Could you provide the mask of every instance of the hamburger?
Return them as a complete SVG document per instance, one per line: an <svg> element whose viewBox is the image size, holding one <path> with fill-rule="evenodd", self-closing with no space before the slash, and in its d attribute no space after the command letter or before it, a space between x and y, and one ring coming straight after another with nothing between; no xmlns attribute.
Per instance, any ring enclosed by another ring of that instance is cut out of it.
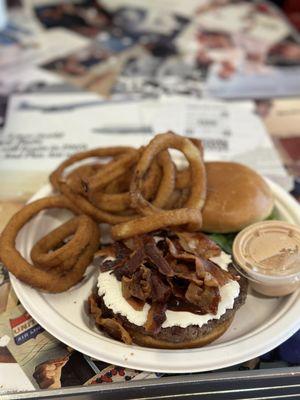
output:
<svg viewBox="0 0 300 400"><path fill-rule="evenodd" d="M180 349L204 346L220 337L229 327L237 310L245 301L247 290L246 280L238 275L232 265L230 256L223 252L218 245L202 233L163 230L118 242L103 250L97 286L88 301L90 313L98 328L111 336L128 344L135 343L142 346L169 349Z"/></svg>
<svg viewBox="0 0 300 400"><path fill-rule="evenodd" d="M213 233L227 233L240 231L247 226L265 219L270 216L274 206L274 199L271 190L263 178L258 174L247 166L233 162L205 162L207 181L207 195L204 207L202 211L203 221L202 231Z"/></svg>

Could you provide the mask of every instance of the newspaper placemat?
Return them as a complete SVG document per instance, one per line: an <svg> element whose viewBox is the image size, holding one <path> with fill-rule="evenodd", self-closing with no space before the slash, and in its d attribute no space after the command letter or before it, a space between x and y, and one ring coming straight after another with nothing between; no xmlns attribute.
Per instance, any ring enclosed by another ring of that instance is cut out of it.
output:
<svg viewBox="0 0 300 400"><path fill-rule="evenodd" d="M63 344L48 333L36 322L32 318L20 304L0 314L0 392L33 390L34 388L51 389L79 385L85 385L118 382L140 379L158 378L162 374L148 373L107 364L84 355Z"/></svg>
<svg viewBox="0 0 300 400"><path fill-rule="evenodd" d="M94 147L113 145L143 145L156 133L169 130L189 136L200 138L204 144L206 160L232 160L245 163L259 172L277 181L288 190L292 190L292 179L283 167L282 162L260 118L256 113L255 104L249 101L228 103L214 100L200 100L181 97L163 97L158 100L148 100L125 102L107 102L95 94L25 94L12 96L9 103L6 120L6 125L1 138L0 154L2 162L0 175L2 184L2 198L6 200L19 201L21 196L25 200L45 182L49 173L64 159L74 153Z"/></svg>

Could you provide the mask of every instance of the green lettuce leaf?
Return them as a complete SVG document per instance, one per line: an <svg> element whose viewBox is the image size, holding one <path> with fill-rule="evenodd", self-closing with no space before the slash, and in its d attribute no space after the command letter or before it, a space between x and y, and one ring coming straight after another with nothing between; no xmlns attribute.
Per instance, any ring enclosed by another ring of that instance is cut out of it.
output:
<svg viewBox="0 0 300 400"><path fill-rule="evenodd" d="M226 234L216 233L211 233L213 234L209 234L209 238L211 239L219 245L222 249L224 251L227 253L231 254L232 252L232 247L235 236L236 238L237 233L230 233Z"/></svg>

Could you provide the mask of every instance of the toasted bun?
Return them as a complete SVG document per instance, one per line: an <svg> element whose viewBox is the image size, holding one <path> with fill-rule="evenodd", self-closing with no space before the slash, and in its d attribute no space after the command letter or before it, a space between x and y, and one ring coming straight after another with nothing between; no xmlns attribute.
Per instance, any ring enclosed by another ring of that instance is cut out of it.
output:
<svg viewBox="0 0 300 400"><path fill-rule="evenodd" d="M186 341L177 342L173 342L156 338L152 336L149 336L134 330L128 330L133 339L135 343L141 346L154 348L169 349L183 349L199 347L205 346L218 338L225 333L225 332L229 327L233 319L233 315L232 317L219 324L212 329L208 334L202 335L195 339Z"/></svg>
<svg viewBox="0 0 300 400"><path fill-rule="evenodd" d="M263 178L250 168L240 164L232 162L206 162L207 182L207 199L202 213L203 217L203 231L219 233L226 233L239 231L251 224L265 219L271 212L274 205L274 201L271 190Z"/></svg>

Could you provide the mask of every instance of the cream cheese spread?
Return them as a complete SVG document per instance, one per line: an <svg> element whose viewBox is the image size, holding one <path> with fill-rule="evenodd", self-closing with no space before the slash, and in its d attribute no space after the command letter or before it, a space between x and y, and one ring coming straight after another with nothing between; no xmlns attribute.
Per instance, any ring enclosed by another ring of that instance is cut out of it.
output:
<svg viewBox="0 0 300 400"><path fill-rule="evenodd" d="M232 257L228 254L222 251L220 255L215 257L210 258L210 260L216 264L221 268L227 271L228 269L229 264L232 262Z"/></svg>
<svg viewBox="0 0 300 400"><path fill-rule="evenodd" d="M116 313L120 314L128 319L128 321L138 326L143 326L146 321L150 305L146 303L141 311L136 310L123 298L121 283L110 271L107 272L99 273L98 282L98 292L99 296L103 296L103 300L106 306ZM238 282L232 280L220 288L220 293L221 299L218 306L218 311L216 315L213 314L197 315L190 312L180 311L176 311L166 310L166 321L163 323L162 328L177 326L184 328L190 325L197 325L200 327L205 324L210 320L214 319L218 319L229 309L233 308L234 300L239 294L240 288ZM231 257L223 252L220 256L210 259L224 269L227 269L228 264L231 262Z"/></svg>

